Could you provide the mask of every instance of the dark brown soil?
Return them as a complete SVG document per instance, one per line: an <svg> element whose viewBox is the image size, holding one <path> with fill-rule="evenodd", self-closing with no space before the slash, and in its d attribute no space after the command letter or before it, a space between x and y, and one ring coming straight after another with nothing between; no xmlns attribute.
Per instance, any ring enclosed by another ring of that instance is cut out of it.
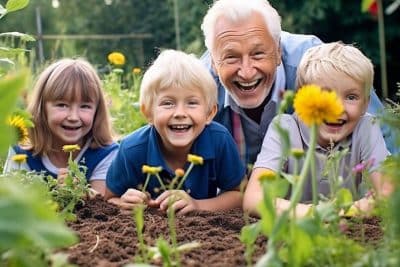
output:
<svg viewBox="0 0 400 267"><path fill-rule="evenodd" d="M93 200L86 201L85 205L77 209L78 220L68 225L80 235L80 243L68 249L69 258L70 262L82 266L122 266L133 261L135 254L139 252L135 224L132 214L120 210L115 206L104 201L100 197ZM182 254L182 266L245 266L244 251L244 246L239 239L240 230L245 224L242 211L238 210L234 210L227 212L198 212L177 218L176 224L178 244L182 244L194 241L200 242L201 246L186 252ZM349 222L345 234L362 243L375 244L382 238L382 232L379 226L379 220L375 218L361 220L363 224L355 222ZM154 209L147 209L144 214L145 227L144 232L146 245L154 246L157 239L162 236L166 239L168 235L167 216ZM255 262L265 251L266 238L260 237L257 241L254 257ZM255 222L255 218L250 218L250 222ZM161 263L154 262L155 266Z"/></svg>

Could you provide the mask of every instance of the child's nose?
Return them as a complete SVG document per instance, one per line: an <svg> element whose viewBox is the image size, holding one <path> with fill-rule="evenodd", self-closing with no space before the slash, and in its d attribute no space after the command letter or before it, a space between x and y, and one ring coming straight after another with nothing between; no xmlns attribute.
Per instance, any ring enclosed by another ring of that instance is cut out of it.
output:
<svg viewBox="0 0 400 267"><path fill-rule="evenodd" d="M186 115L185 105L181 104L180 104L176 105L176 106L174 114L174 117L185 117Z"/></svg>
<svg viewBox="0 0 400 267"><path fill-rule="evenodd" d="M72 120L78 120L79 118L79 113L77 108L73 107L71 107L69 111L67 119Z"/></svg>

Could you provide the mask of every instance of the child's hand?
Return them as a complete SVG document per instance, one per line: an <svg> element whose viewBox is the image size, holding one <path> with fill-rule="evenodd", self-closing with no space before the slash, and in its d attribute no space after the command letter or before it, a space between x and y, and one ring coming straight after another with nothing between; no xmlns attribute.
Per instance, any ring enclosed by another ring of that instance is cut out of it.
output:
<svg viewBox="0 0 400 267"><path fill-rule="evenodd" d="M99 192L92 188L89 188L87 195L87 198L90 199L94 199L97 195L101 195Z"/></svg>
<svg viewBox="0 0 400 267"><path fill-rule="evenodd" d="M60 168L57 176L57 181L59 185L64 185L64 181L68 174L68 168Z"/></svg>
<svg viewBox="0 0 400 267"><path fill-rule="evenodd" d="M197 210L199 209L197 201L191 197L188 193L182 190L168 190L164 192L153 201L154 205L159 206L160 210L165 211L169 208L169 203L171 200L171 208L179 215L186 214L191 211Z"/></svg>
<svg viewBox="0 0 400 267"><path fill-rule="evenodd" d="M298 203L295 209L295 214L296 218L303 218L308 214L312 207L312 204L308 204Z"/></svg>
<svg viewBox="0 0 400 267"><path fill-rule="evenodd" d="M374 208L374 202L375 202L373 198L364 197L355 202L354 202L353 206L359 210L362 214L367 214L365 215L371 214Z"/></svg>
<svg viewBox="0 0 400 267"><path fill-rule="evenodd" d="M120 198L114 197L109 199L108 201L118 206L123 209L131 209L138 205L139 204L143 204L147 205L149 202L149 197L147 194L135 189L128 189Z"/></svg>

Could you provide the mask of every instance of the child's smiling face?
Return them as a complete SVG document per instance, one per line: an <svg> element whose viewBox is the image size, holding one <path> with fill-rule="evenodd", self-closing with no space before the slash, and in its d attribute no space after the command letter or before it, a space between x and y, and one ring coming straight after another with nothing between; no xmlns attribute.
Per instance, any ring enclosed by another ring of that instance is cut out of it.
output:
<svg viewBox="0 0 400 267"><path fill-rule="evenodd" d="M97 106L94 102L86 102L78 98L71 101L69 100L55 100L46 102L47 123L54 137L54 141L56 146L61 148L63 145L76 144L82 146L84 137L89 133L92 128Z"/></svg>
<svg viewBox="0 0 400 267"><path fill-rule="evenodd" d="M343 104L344 111L337 123L325 123L321 124L318 130L318 144L323 147L328 147L332 141L336 143L343 140L349 136L354 130L362 115L365 113L368 106L369 99L366 95L363 84L353 79L347 75L341 72L336 72L331 75L322 79L315 83L325 89L330 90L334 90Z"/></svg>
<svg viewBox="0 0 400 267"><path fill-rule="evenodd" d="M166 151L171 152L180 151L189 152L194 141L200 134L208 123L210 123L216 111L216 106L210 110L202 91L197 88L182 88L170 87L157 92L151 112L147 113L148 121L154 125L161 137L162 141L162 146Z"/></svg>

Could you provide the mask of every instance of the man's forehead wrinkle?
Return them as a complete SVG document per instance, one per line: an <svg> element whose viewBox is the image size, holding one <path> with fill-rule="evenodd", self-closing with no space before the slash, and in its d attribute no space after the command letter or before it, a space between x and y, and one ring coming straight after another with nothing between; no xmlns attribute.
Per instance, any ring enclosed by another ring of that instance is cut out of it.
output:
<svg viewBox="0 0 400 267"><path fill-rule="evenodd" d="M264 28L258 27L254 27L245 31L230 30L226 30L221 32L218 32L216 35L217 38L219 38L227 36L239 36L246 35L257 32L260 32L260 34L264 34L266 32Z"/></svg>

